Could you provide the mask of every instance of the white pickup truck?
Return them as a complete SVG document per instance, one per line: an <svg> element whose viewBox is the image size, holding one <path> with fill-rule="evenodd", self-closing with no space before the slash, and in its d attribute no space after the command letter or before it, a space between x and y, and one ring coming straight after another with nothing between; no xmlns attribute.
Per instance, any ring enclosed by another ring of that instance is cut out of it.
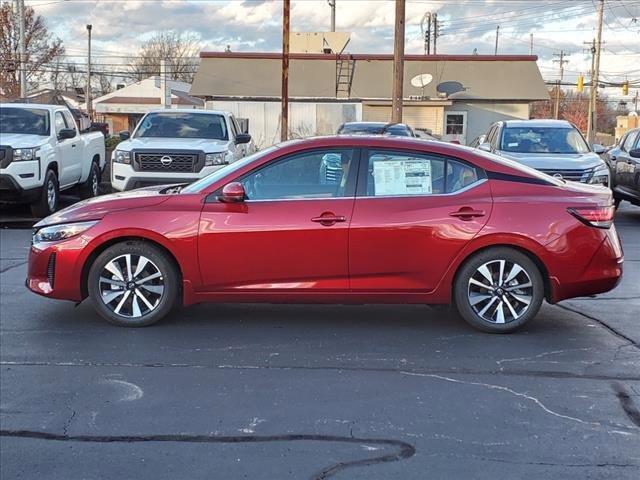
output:
<svg viewBox="0 0 640 480"><path fill-rule="evenodd" d="M140 121L133 133L121 132L120 136L124 141L117 146L112 155L111 176L112 187L116 190L123 191L146 186L177 183L191 183L255 151L255 147L248 133L241 133L238 122L230 112L221 111L188 109L155 110L146 114Z"/></svg>
<svg viewBox="0 0 640 480"><path fill-rule="evenodd" d="M57 210L60 192L77 186L82 197L87 198L98 194L101 173L105 163L105 144L102 132L80 133L71 113L66 107L57 105L21 104L0 104L0 204L31 203L33 214L38 217L48 216Z"/></svg>

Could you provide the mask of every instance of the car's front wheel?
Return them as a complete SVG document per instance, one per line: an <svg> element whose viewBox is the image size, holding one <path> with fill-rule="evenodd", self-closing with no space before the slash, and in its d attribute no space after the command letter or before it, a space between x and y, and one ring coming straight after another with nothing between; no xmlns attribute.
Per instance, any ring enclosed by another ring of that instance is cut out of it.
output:
<svg viewBox="0 0 640 480"><path fill-rule="evenodd" d="M506 247L497 247L485 250L470 258L461 268L454 283L454 296L457 309L463 318L474 328L491 333L510 333L521 327L537 315L544 298L544 284L541 273L535 263L526 255L516 250Z"/></svg>
<svg viewBox="0 0 640 480"><path fill-rule="evenodd" d="M178 301L179 283L179 272L173 260L161 249L147 242L139 241L125 241L109 247L96 258L90 269L88 277L88 293L94 307L98 313L110 323L120 326L135 327L147 326L155 323L167 315Z"/></svg>

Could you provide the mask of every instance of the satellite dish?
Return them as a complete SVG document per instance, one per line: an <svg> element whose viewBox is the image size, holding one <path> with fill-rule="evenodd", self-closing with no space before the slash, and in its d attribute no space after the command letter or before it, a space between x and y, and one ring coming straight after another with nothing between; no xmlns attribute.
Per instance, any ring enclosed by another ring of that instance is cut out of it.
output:
<svg viewBox="0 0 640 480"><path fill-rule="evenodd" d="M420 74L416 76L411 79L411 85L417 88L423 88L432 82L433 78L434 77L430 74L426 73L424 74Z"/></svg>
<svg viewBox="0 0 640 480"><path fill-rule="evenodd" d="M451 95L455 93L460 92L465 90L464 86L460 82L452 81L446 81L448 82L443 82L437 85L436 89L438 93L443 93L447 95Z"/></svg>

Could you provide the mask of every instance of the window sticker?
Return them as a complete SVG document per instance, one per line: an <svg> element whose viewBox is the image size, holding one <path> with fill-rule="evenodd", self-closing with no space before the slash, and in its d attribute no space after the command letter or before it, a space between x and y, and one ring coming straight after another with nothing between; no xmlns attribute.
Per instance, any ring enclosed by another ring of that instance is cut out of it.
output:
<svg viewBox="0 0 640 480"><path fill-rule="evenodd" d="M373 173L376 196L393 195L411 195L432 194L432 185L431 162L424 160L374 160L373 167Z"/></svg>

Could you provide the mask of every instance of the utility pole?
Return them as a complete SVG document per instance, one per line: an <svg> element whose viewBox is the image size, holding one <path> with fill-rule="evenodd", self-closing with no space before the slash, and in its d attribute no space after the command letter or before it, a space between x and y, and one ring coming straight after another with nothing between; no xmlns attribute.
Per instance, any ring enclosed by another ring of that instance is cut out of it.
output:
<svg viewBox="0 0 640 480"><path fill-rule="evenodd" d="M26 25L24 0L17 0L17 5L19 21L19 61L20 97L25 98L27 94L26 67L27 59L26 54L25 35Z"/></svg>
<svg viewBox="0 0 640 480"><path fill-rule="evenodd" d="M331 8L331 32L335 32L336 18L336 0L327 0L328 3Z"/></svg>
<svg viewBox="0 0 640 480"><path fill-rule="evenodd" d="M92 25L87 23L86 27L88 36L88 44L87 65L86 82L85 91L86 111L90 121L93 119L92 110L91 82L91 43Z"/></svg>
<svg viewBox="0 0 640 480"><path fill-rule="evenodd" d="M596 46L594 76L594 83L592 91L593 102L592 107L593 112L592 114L593 118L592 125L591 137L589 139L589 143L594 143L597 132L597 99L598 93L597 91L599 80L600 59L602 43L603 14L604 10L604 0L599 0L598 17L598 29Z"/></svg>
<svg viewBox="0 0 640 480"><path fill-rule="evenodd" d="M290 0L283 0L283 23L282 46L282 75L281 98L281 141L286 141L288 137L288 84L289 62L289 46L290 10Z"/></svg>
<svg viewBox="0 0 640 480"><path fill-rule="evenodd" d="M569 62L565 60L565 56L568 56L562 49L559 54L554 54L554 56L558 56L560 60L553 60L553 63L559 63L560 73L559 79L556 86L555 99L554 114L554 118L557 119L559 118L560 101L562 79L563 81L564 64Z"/></svg>
<svg viewBox="0 0 640 480"><path fill-rule="evenodd" d="M496 28L495 47L494 51L494 55L497 55L498 51L498 47L499 31L500 27L499 24Z"/></svg>
<svg viewBox="0 0 640 480"><path fill-rule="evenodd" d="M167 76L167 59L161 59L160 64L160 81L161 107L165 109L171 108L171 89L169 88Z"/></svg>
<svg viewBox="0 0 640 480"><path fill-rule="evenodd" d="M596 43L595 38L589 51L591 54L590 84L590 91L588 111L587 134L587 141L592 144L594 136L593 134L595 97L597 85L595 82L595 63Z"/></svg>
<svg viewBox="0 0 640 480"><path fill-rule="evenodd" d="M530 45L529 54L532 55L533 55L533 45L534 47L533 38L533 34L531 31L530 36Z"/></svg>
<svg viewBox="0 0 640 480"><path fill-rule="evenodd" d="M433 27L432 31L433 37L433 51L434 55L437 54L437 39L439 36L439 31L438 18L437 13L433 13L432 15ZM403 17L403 21L404 23L404 19ZM404 30L404 25L403 28Z"/></svg>
<svg viewBox="0 0 640 480"><path fill-rule="evenodd" d="M431 52L430 44L431 42L431 12L426 12L421 21L421 28L424 39L424 54L428 56ZM426 25L426 31L425 28L425 23Z"/></svg>
<svg viewBox="0 0 640 480"><path fill-rule="evenodd" d="M393 75L392 106L392 111L391 122L396 123L402 122L403 96L404 66L405 21L405 0L396 0L395 19L394 48ZM434 54L435 52L435 44L434 46Z"/></svg>

